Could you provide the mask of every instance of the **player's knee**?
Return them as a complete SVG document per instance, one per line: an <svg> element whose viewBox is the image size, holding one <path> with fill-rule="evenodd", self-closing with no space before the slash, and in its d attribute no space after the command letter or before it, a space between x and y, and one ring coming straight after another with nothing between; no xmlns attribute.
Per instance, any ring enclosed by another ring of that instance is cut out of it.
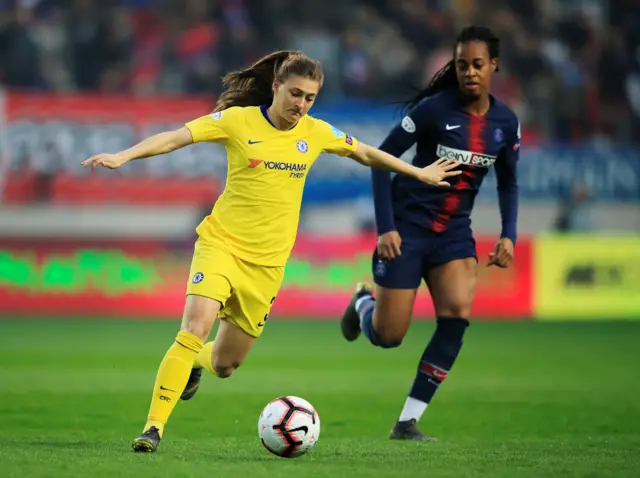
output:
<svg viewBox="0 0 640 478"><path fill-rule="evenodd" d="M464 318L469 317L471 310L471 304L462 303L456 304L457 303L447 304L446 307L439 308L435 311L438 317L460 317Z"/></svg>
<svg viewBox="0 0 640 478"><path fill-rule="evenodd" d="M210 327L203 321L194 320L189 320L182 328L182 329L196 336L202 340L202 342L206 340L210 333Z"/></svg>
<svg viewBox="0 0 640 478"><path fill-rule="evenodd" d="M381 326L383 327L374 327L376 337L377 345L382 348L394 348L399 346L402 342L406 333L402 330L395 329L397 328Z"/></svg>
<svg viewBox="0 0 640 478"><path fill-rule="evenodd" d="M379 344L380 349L381 348L388 349L395 348L400 346L402 342L402 340L390 341L385 341L381 340Z"/></svg>
<svg viewBox="0 0 640 478"><path fill-rule="evenodd" d="M210 333L219 309L220 303L214 300L200 296L189 295L184 309L181 326L181 330L188 332L196 336L205 341Z"/></svg>
<svg viewBox="0 0 640 478"><path fill-rule="evenodd" d="M214 366L215 375L219 378L229 378L233 373L235 369L231 366Z"/></svg>
<svg viewBox="0 0 640 478"><path fill-rule="evenodd" d="M213 367L215 374L218 378L227 378L231 376L234 372L240 365L240 363L231 363L224 361L216 360L214 357L213 363Z"/></svg>
<svg viewBox="0 0 640 478"><path fill-rule="evenodd" d="M209 335L213 324L211 320L207 318L206 314L200 313L193 311L187 311L184 316L181 329L190 333L205 341Z"/></svg>

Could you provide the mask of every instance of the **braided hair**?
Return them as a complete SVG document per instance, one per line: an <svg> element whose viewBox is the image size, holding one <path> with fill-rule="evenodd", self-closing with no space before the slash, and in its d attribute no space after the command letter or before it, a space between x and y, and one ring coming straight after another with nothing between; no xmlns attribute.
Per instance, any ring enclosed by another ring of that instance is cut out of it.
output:
<svg viewBox="0 0 640 478"><path fill-rule="evenodd" d="M409 110L416 106L421 100L427 97L432 96L444 90L455 89L459 87L457 79L455 64L455 60L451 59L444 67L437 71L426 88L419 90L417 94L412 99L405 103L405 108ZM473 41L480 41L486 43L489 53L490 59L494 59L499 58L499 52L500 40L489 28L480 26L469 26L461 31L455 41L453 49L453 56L455 59L455 50L457 45Z"/></svg>

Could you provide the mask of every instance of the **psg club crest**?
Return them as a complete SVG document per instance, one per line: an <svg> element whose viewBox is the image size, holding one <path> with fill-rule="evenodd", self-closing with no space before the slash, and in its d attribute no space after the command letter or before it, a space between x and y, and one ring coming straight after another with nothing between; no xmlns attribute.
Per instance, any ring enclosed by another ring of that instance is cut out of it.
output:
<svg viewBox="0 0 640 478"><path fill-rule="evenodd" d="M194 276L192 280L193 283L196 284L201 283L204 278L204 274L200 272L197 272Z"/></svg>
<svg viewBox="0 0 640 478"><path fill-rule="evenodd" d="M385 275L386 273L386 265L383 261L379 260L377 261L375 268L375 275L380 277Z"/></svg>
<svg viewBox="0 0 640 478"><path fill-rule="evenodd" d="M503 131L499 128L497 128L494 132L494 140L497 144L498 143L502 142L504 135L503 136Z"/></svg>
<svg viewBox="0 0 640 478"><path fill-rule="evenodd" d="M298 151L302 153L306 153L308 150L308 145L305 140L301 140L297 142L296 146Z"/></svg>

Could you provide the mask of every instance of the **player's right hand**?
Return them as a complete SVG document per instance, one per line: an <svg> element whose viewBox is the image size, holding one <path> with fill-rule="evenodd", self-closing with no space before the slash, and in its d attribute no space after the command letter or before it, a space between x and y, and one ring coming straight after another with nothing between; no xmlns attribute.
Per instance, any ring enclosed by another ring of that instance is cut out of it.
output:
<svg viewBox="0 0 640 478"><path fill-rule="evenodd" d="M401 245L402 241L401 237L397 231L390 231L379 236L377 247L377 252L378 258L384 261L389 261L401 256Z"/></svg>
<svg viewBox="0 0 640 478"><path fill-rule="evenodd" d="M462 171L452 171L461 164L452 160L441 158L430 165L421 169L421 173L418 175L418 179L430 185L442 187L449 187L451 184L444 180L446 178L459 175Z"/></svg>
<svg viewBox="0 0 640 478"><path fill-rule="evenodd" d="M118 154L101 153L90 158L82 162L82 166L86 168L90 166L94 169L100 166L105 167L111 169L117 169L127 162Z"/></svg>

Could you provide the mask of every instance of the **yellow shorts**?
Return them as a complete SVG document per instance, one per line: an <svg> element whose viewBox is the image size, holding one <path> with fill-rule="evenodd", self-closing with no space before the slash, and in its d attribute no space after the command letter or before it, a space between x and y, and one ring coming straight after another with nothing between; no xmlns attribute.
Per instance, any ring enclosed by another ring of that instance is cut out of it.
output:
<svg viewBox="0 0 640 478"><path fill-rule="evenodd" d="M199 239L196 242L186 294L199 295L211 298L218 301L222 304L218 317L236 325L253 337L258 337L262 332L272 305L283 281L285 267L272 267L256 265L243 260L215 245Z"/></svg>

